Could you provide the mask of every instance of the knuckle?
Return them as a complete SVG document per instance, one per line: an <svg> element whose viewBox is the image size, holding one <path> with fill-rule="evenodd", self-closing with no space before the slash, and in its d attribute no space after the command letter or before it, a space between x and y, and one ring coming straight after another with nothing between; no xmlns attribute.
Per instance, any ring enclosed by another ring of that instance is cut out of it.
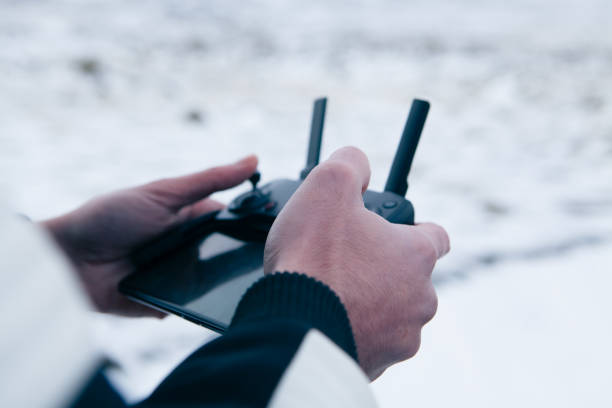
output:
<svg viewBox="0 0 612 408"><path fill-rule="evenodd" d="M415 243L415 248L420 257L421 256L425 263L433 269L433 265L434 266L437 260L437 253L432 243L425 235L419 234L417 239Z"/></svg>
<svg viewBox="0 0 612 408"><path fill-rule="evenodd" d="M395 362L399 362L407 360L411 358L416 355L420 347L421 342L420 327L409 327L407 333L402 340L401 344L402 345L398 346L397 354L394 358Z"/></svg>
<svg viewBox="0 0 612 408"><path fill-rule="evenodd" d="M432 226L435 230L441 246L441 250L444 254L449 252L450 250L450 239L447 231L441 226L437 224L431 223Z"/></svg>
<svg viewBox="0 0 612 408"><path fill-rule="evenodd" d="M423 324L425 324L431 320L435 315L437 311L438 307L438 298L437 294L433 285L429 285L427 291L426 298L424 302L423 319Z"/></svg>

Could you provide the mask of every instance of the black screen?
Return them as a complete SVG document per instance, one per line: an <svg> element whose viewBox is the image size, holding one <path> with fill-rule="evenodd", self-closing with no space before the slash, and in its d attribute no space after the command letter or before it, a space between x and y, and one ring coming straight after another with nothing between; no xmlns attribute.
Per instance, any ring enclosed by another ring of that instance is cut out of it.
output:
<svg viewBox="0 0 612 408"><path fill-rule="evenodd" d="M150 265L130 276L121 283L121 290L133 298L160 309L174 313L218 331L223 331L228 327L237 306L242 296L249 287L263 275L263 243L245 243L218 233L214 233L191 245L184 247L158 259Z"/></svg>

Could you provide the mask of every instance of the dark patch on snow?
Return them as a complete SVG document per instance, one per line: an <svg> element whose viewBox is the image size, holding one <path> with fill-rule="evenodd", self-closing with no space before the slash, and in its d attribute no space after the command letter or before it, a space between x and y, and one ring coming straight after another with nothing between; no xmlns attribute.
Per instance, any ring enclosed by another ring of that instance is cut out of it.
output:
<svg viewBox="0 0 612 408"><path fill-rule="evenodd" d="M186 112L185 116L185 120L190 123L199 124L203 123L205 120L205 116L203 112L201 110L197 109L191 109Z"/></svg>
<svg viewBox="0 0 612 408"><path fill-rule="evenodd" d="M82 57L84 58L77 59L75 63L78 71L85 75L94 76L99 76L102 71L102 64L98 59L90 57Z"/></svg>
<svg viewBox="0 0 612 408"><path fill-rule="evenodd" d="M537 260L564 255L572 251L605 244L611 241L612 237L606 236L591 235L578 237L569 240L533 248L521 249L513 251L492 251L476 255L472 260L465 262L464 266L456 269L451 269L447 270L443 269L437 270L432 277L433 284L438 286L450 283L454 281L465 280L475 273L482 272L484 268L506 262L517 261L530 261Z"/></svg>
<svg viewBox="0 0 612 408"><path fill-rule="evenodd" d="M602 199L598 200L570 200L562 203L562 209L567 213L574 216L593 216L607 213L612 215L612 199Z"/></svg>
<svg viewBox="0 0 612 408"><path fill-rule="evenodd" d="M483 204L484 211L488 214L496 216L500 216L507 215L510 211L510 210L507 206L502 203L491 201L485 201Z"/></svg>

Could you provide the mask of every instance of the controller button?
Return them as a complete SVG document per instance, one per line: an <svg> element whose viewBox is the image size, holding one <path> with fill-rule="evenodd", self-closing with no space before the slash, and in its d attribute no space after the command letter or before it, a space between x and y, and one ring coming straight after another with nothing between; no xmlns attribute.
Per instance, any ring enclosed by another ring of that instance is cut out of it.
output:
<svg viewBox="0 0 612 408"><path fill-rule="evenodd" d="M265 211L271 211L276 207L277 203L273 201L268 201L270 202L266 203L264 207Z"/></svg>
<svg viewBox="0 0 612 408"><path fill-rule="evenodd" d="M387 209L389 209L393 208L397 206L397 202L395 201L387 201L383 203L383 207Z"/></svg>

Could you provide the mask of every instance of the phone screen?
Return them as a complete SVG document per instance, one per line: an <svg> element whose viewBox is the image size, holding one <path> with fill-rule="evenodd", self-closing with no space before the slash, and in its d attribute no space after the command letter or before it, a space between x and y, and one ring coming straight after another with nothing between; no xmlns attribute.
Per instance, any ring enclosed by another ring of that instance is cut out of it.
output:
<svg viewBox="0 0 612 408"><path fill-rule="evenodd" d="M263 276L263 243L246 243L218 233L214 233L194 243L174 251L124 279L120 285L120 290L135 300L165 311L173 313L220 332L226 330L230 323L236 308L242 296L253 283Z"/></svg>

